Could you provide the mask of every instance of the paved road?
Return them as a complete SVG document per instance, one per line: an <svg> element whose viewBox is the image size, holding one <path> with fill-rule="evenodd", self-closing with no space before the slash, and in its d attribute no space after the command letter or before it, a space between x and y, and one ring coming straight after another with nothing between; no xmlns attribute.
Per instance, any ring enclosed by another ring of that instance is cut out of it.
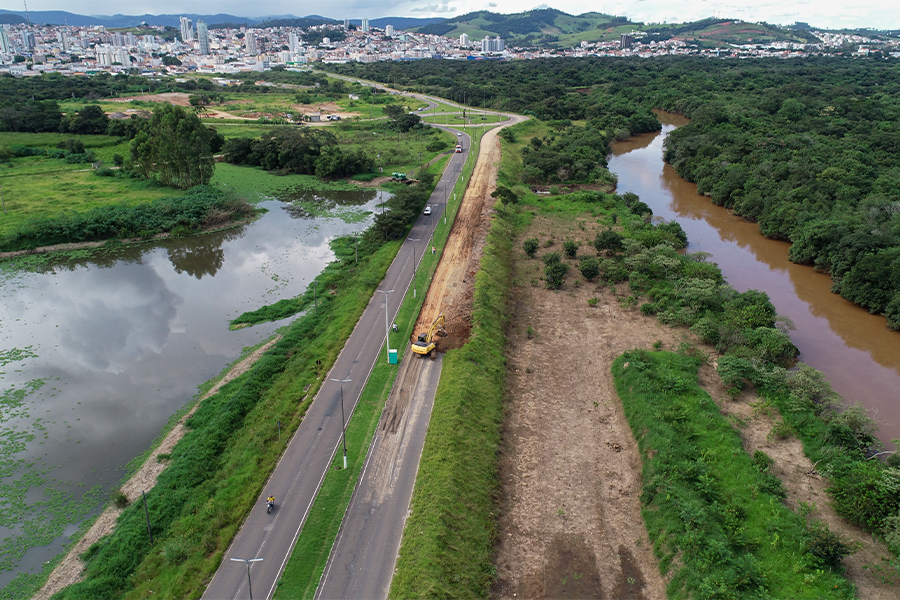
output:
<svg viewBox="0 0 900 600"><path fill-rule="evenodd" d="M337 539L316 594L318 599L360 599L379 600L387 598L423 448L440 375L442 354L435 361L409 352L405 358L383 417L375 436L356 490L346 513Z"/></svg>
<svg viewBox="0 0 900 600"><path fill-rule="evenodd" d="M250 567L255 598L270 598L333 457L340 443L342 426L341 387L327 378L350 379L343 387L344 407L348 420L376 361L387 359L381 351L385 337L385 294L375 293L368 305L273 473L260 498L239 531L203 597L210 600L221 600L251 597L245 563L232 562L231 558L249 559L264 558ZM421 259L437 220L444 211L446 199L469 153L470 141L468 135L462 134L464 153L453 155L429 201L432 206L432 216L420 215L408 237L421 240L418 244L408 241L403 244L379 289L393 291L388 300L388 320L392 322L396 317L398 306L412 279L414 263ZM276 497L277 507L271 514L266 514L264 500L270 493ZM406 342L395 337L390 343L395 346Z"/></svg>

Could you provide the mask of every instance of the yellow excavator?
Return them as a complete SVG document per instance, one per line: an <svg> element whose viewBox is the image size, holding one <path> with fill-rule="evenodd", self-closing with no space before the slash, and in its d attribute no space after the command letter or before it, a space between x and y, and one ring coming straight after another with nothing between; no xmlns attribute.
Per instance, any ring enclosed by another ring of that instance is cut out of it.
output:
<svg viewBox="0 0 900 600"><path fill-rule="evenodd" d="M435 335L443 336L447 334L444 328L444 315L442 312L435 320L427 332L419 334L417 341L412 344L412 351L421 355L429 355L434 359L434 351L436 347Z"/></svg>

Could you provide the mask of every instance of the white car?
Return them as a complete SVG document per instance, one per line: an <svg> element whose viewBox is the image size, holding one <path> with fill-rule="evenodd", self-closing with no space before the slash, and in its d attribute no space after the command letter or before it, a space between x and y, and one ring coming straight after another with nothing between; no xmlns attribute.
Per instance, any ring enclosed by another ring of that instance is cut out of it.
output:
<svg viewBox="0 0 900 600"><path fill-rule="evenodd" d="M423 212L424 215L431 215L432 211L431 207L430 206L426 206Z"/></svg>
<svg viewBox="0 0 900 600"><path fill-rule="evenodd" d="M461 132L457 132L456 136L457 135L459 137L461 137Z"/></svg>

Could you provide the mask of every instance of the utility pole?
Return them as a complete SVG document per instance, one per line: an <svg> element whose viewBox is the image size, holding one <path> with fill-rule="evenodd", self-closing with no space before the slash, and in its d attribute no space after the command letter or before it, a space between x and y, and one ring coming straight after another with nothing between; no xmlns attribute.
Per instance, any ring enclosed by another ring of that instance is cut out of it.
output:
<svg viewBox="0 0 900 600"><path fill-rule="evenodd" d="M388 357L388 363L390 363L389 333L388 316L388 295L396 290L390 290L386 291L382 290L376 290L376 292L383 293L385 294L385 314L386 336L386 353Z"/></svg>
<svg viewBox="0 0 900 600"><path fill-rule="evenodd" d="M346 434L346 425L344 409L343 387L343 383L352 381L349 379L344 379L342 380L334 378L330 378L331 381L338 382L340 386L341 409L342 413L342 427L343 453L343 469L347 470L347 457Z"/></svg>
<svg viewBox="0 0 900 600"><path fill-rule="evenodd" d="M416 243L422 240L418 238L407 238L412 241L414 246L413 254L414 268L413 285L414 283L414 300L416 297L416 284L417 264L417 260Z"/></svg>

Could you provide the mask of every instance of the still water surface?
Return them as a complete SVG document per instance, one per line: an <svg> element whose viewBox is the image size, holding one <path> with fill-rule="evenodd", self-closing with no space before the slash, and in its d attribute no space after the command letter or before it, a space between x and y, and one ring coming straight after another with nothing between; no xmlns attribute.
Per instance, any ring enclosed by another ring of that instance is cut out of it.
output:
<svg viewBox="0 0 900 600"><path fill-rule="evenodd" d="M831 280L828 276L788 260L789 243L767 239L758 233L758 225L740 219L725 209L712 204L709 198L697 194L696 185L683 180L663 159L663 141L667 133L687 122L681 116L657 113L664 126L660 133L641 135L613 146L608 168L619 176L618 193L633 192L652 208L654 215L679 222L689 237L689 250L709 252L731 285L738 290L758 289L769 295L779 314L791 317L796 327L790 337L801 352L800 360L825 373L835 390L847 400L863 404L880 423L879 437L886 442L900 437L900 333L887 330L885 318L872 315L830 291Z"/></svg>
<svg viewBox="0 0 900 600"><path fill-rule="evenodd" d="M263 341L285 322L228 331L228 321L243 312L301 293L333 257L328 242L335 237L365 230L382 195L372 190L351 194L341 193L336 203L342 218L324 217L310 218L309 212L273 200L259 204L270 212L243 228L200 237L175 240L103 253L84 260L56 262L40 273L0 272L0 389L4 390L0 422L0 495L0 586L5 586L19 572L33 572L60 551L67 537L75 531L77 522L95 511L124 473L125 464L146 450L170 417L197 393L197 388L237 358L243 348ZM335 209L335 198L325 204Z"/></svg>

